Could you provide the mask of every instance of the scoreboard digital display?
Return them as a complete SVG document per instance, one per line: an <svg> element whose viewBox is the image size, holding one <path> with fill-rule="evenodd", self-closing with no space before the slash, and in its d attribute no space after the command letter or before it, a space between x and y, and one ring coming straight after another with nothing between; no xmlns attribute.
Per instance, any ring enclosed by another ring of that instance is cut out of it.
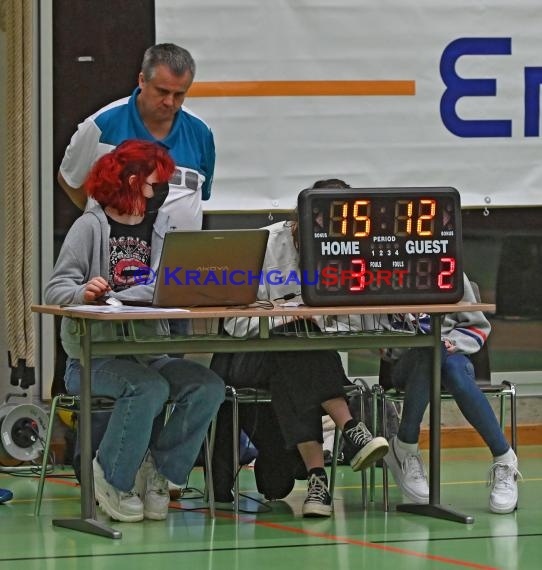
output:
<svg viewBox="0 0 542 570"><path fill-rule="evenodd" d="M300 263L302 272L302 296L305 303L314 306L339 305L363 305L417 303L451 303L459 301L463 295L462 240L460 198L456 189L430 188L309 189L301 192L298 199Z"/></svg>

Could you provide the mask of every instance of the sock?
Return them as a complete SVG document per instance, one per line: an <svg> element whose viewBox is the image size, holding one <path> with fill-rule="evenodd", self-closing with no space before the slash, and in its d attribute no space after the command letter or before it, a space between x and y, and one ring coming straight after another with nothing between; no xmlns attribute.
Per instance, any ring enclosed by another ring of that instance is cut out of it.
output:
<svg viewBox="0 0 542 570"><path fill-rule="evenodd" d="M355 428L358 424L355 419L350 419L345 423L342 431L344 432L350 429Z"/></svg>
<svg viewBox="0 0 542 570"><path fill-rule="evenodd" d="M395 442L395 450L399 459L403 461L408 454L417 454L419 450L417 442L412 444L401 441L397 436Z"/></svg>
<svg viewBox="0 0 542 570"><path fill-rule="evenodd" d="M317 467L310 469L308 472L308 479L310 479L313 474L317 476L319 478L325 481L326 487L328 482L327 478L327 474L324 468L322 467Z"/></svg>
<svg viewBox="0 0 542 570"><path fill-rule="evenodd" d="M494 463L501 463L508 464L517 463L517 457L512 448L508 448L510 449L504 454L498 456L494 456L493 459Z"/></svg>

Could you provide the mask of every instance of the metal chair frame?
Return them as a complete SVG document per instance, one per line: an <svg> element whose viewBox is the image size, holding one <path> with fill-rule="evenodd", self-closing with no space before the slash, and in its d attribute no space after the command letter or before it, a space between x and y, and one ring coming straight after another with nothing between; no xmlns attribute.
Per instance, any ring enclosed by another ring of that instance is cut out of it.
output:
<svg viewBox="0 0 542 570"><path fill-rule="evenodd" d="M79 396L75 396L64 394L58 394L52 399L48 426L43 451L39 482L36 497L34 509L34 516L39 516L41 508L44 486L46 475L50 449L56 416L57 411L62 410L78 414L79 412ZM92 413L111 411L114 405L114 400L106 397L93 397L91 406Z"/></svg>

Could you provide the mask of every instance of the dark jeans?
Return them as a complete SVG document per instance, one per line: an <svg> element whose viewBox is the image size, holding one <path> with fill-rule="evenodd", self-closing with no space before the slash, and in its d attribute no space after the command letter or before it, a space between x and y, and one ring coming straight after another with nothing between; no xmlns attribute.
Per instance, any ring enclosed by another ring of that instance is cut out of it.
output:
<svg viewBox="0 0 542 570"><path fill-rule="evenodd" d="M478 386L474 376L474 369L469 357L463 354L450 354L442 347L442 385L454 398L462 413L484 440L495 457L507 452L510 446L502 432L497 419L487 399ZM404 353L394 366L392 377L393 384L405 392L403 409L398 434L399 439L407 443L418 443L421 422L429 401L430 384L432 380L432 348L413 348Z"/></svg>

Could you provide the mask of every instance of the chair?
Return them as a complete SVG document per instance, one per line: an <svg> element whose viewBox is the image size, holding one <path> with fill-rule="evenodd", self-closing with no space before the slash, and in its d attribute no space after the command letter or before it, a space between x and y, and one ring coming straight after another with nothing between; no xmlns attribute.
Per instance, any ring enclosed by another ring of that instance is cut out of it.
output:
<svg viewBox="0 0 542 570"><path fill-rule="evenodd" d="M34 516L39 516L41 508L42 499L51 442L52 438L55 419L57 411L62 410L77 414L79 413L79 408L80 400L79 396L74 396L63 394L58 394L52 399L49 421L44 445L40 475L34 510ZM111 398L100 396L93 396L91 403L91 413L107 412L111 412L115 404L115 400ZM212 480L212 469L206 469L205 472L207 493L206 497L208 501L211 517L215 518L215 505ZM206 466L211 466L211 454L209 440L207 435L204 441L204 458ZM167 422L176 405L172 402L166 403L165 422Z"/></svg>
<svg viewBox="0 0 542 570"><path fill-rule="evenodd" d="M504 381L498 385L491 384L491 371L488 345L487 341L480 351L470 357L473 364L476 381L481 390L487 398L494 397L500 399L500 417L499 421L501 429L505 432L506 416L506 399L510 399L510 436L512 449L516 452L517 440L516 389L514 384L508 381ZM385 435L386 417L386 401L403 402L404 394L394 388L390 390L392 386L391 379L391 366L389 362L381 360L379 378L379 383L373 386L372 392L377 413L373 414L373 430ZM389 511L388 484L388 476L387 467L384 460L383 465L383 482L384 510ZM477 301L480 301L479 289L476 283L471 282ZM452 400L454 396L444 391L440 394L442 400ZM371 475L371 500L374 496L374 477Z"/></svg>
<svg viewBox="0 0 542 570"><path fill-rule="evenodd" d="M340 445L342 438L342 431L336 426L335 430L331 469L329 490L331 498L333 499L335 487L336 473L337 464L339 453ZM360 420L365 423L365 417L364 398L372 399L371 393L366 391L365 387L354 380L354 383L343 387L348 398L358 393L360 397ZM362 495L362 502L363 508L367 508L368 503L367 488L366 469L360 471Z"/></svg>
<svg viewBox="0 0 542 570"><path fill-rule="evenodd" d="M79 396L72 396L60 393L56 395L52 400L46 436L43 451L39 482L35 501L34 514L37 517L40 513L44 486L51 443L56 415L57 411L63 410L75 414L79 414ZM92 413L99 412L109 412L113 409L114 403L114 399L103 397L92 397L91 408Z"/></svg>
<svg viewBox="0 0 542 570"><path fill-rule="evenodd" d="M231 402L232 406L233 432L233 462L234 484L233 490L234 500L234 513L239 514L239 480L238 475L240 467L239 428L239 405L248 404L271 404L271 394L268 390L249 388L235 388L231 386L226 386L226 401ZM334 445L332 457L329 491L332 499L334 494L336 474L340 443L342 433L338 427L335 431ZM359 384L351 384L344 387L346 395L350 396L357 392L360 394L361 409L360 414L363 421L364 416L363 401L364 391L363 386ZM363 469L361 472L362 486L362 502L365 507L367 503L366 482L366 474ZM215 441L213 436L210 441Z"/></svg>

